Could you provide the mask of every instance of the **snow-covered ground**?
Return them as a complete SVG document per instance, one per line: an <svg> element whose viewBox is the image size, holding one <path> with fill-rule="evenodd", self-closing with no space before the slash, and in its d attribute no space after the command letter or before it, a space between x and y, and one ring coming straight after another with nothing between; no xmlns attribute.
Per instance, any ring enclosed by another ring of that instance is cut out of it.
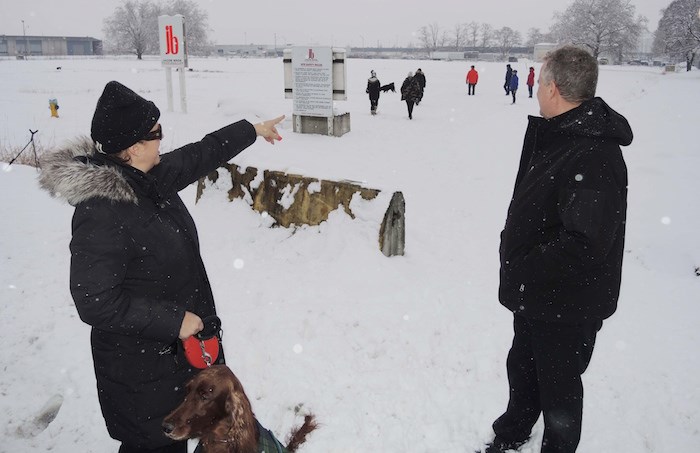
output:
<svg viewBox="0 0 700 453"><path fill-rule="evenodd" d="M228 362L243 383L261 422L282 438L296 421L293 408L299 404L316 413L322 425L301 451L308 452L470 452L492 436L490 424L504 410L508 395L504 361L512 338L512 315L497 302L498 243L513 185L528 114L538 114L536 99L528 99L524 82L530 62L515 63L522 77L517 104L511 105L502 88L505 63L475 63L481 75L476 96L467 96L464 78L471 62L384 60L347 60L348 101L336 103L336 110L351 112L352 131L341 138L293 133L289 119L282 126L283 141L271 147L261 139L233 161L238 164L325 178L363 181L366 187L403 191L406 201L406 256L387 258L378 251L376 225L336 212L320 227L276 228L242 202L228 202L224 191L210 190L196 206L194 186L182 192L198 226L204 256L223 324ZM622 293L618 312L603 325L584 383L586 392L581 453L697 451L700 444L700 359L696 349L700 341L700 279L695 270L700 264L700 138L699 133L700 71L664 75L659 68L602 66L598 94L629 119L636 139L624 152L629 170L629 207ZM72 208L38 190L36 169L16 164L0 172L0 344L0 452L115 452L117 445L106 433L97 402L87 326L79 320L68 290L70 223ZM79 134L88 134L95 103L107 81L117 79L161 106L165 152L243 117L253 121L291 113L291 100L284 100L282 59L192 59L187 75L188 113L166 112L165 75L156 60L108 59L0 61L0 147L20 150L36 128L40 148L52 148ZM375 69L382 84L401 81L420 66L428 77L425 97L410 122L398 92L381 95L378 117L371 117L365 88L370 69ZM42 431L41 410L63 399L55 421ZM538 453L542 429L539 423L523 452ZM48 98L58 98L60 119L49 118Z"/></svg>

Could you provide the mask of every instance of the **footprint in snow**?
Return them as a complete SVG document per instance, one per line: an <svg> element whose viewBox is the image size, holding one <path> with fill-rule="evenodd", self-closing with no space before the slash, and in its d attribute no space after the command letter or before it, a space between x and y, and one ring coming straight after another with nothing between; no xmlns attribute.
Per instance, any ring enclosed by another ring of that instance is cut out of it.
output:
<svg viewBox="0 0 700 453"><path fill-rule="evenodd" d="M50 398L33 419L28 420L18 427L17 428L16 432L19 437L26 438L34 437L43 432L56 417L62 405L63 401L62 395L55 395Z"/></svg>

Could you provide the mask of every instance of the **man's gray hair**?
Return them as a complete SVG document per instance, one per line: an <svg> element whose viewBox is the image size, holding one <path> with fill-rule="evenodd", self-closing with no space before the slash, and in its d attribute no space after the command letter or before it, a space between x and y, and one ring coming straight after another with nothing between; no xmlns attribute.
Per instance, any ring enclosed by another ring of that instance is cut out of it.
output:
<svg viewBox="0 0 700 453"><path fill-rule="evenodd" d="M554 81L562 97L566 100L573 103L579 103L594 97L595 95L598 77L598 65L596 60L590 53L583 49L568 45L552 51L546 54L541 75L544 82Z"/></svg>

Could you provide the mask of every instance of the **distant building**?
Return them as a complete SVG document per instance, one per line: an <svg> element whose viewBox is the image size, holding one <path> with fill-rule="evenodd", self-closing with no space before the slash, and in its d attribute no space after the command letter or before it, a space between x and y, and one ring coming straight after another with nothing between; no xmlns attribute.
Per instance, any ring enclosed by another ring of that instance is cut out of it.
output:
<svg viewBox="0 0 700 453"><path fill-rule="evenodd" d="M271 46L265 45L249 44L251 45L231 45L217 44L209 47L210 54L220 56L253 57L281 56L283 47L276 49Z"/></svg>
<svg viewBox="0 0 700 453"><path fill-rule="evenodd" d="M541 62L546 54L550 51L555 49L559 47L559 44L553 43L539 43L534 45L534 54L533 59L536 61Z"/></svg>
<svg viewBox="0 0 700 453"><path fill-rule="evenodd" d="M103 55L102 41L91 37L77 37L14 35L0 35L0 56L16 56L20 57L29 56L66 56L89 55Z"/></svg>
<svg viewBox="0 0 700 453"><path fill-rule="evenodd" d="M451 51L434 51L430 53L430 60L444 60L448 61L457 60L465 60L465 52Z"/></svg>

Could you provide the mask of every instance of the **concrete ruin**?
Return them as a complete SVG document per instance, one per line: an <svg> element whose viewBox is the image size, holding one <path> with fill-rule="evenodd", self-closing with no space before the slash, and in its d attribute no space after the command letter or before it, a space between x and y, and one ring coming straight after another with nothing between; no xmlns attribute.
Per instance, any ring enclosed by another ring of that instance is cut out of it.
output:
<svg viewBox="0 0 700 453"><path fill-rule="evenodd" d="M380 190L362 187L359 183L352 181L332 181L313 178L276 171L265 170L261 171L253 167L243 168L229 162L199 181L197 189L197 202L208 186L229 187L228 181L222 181L221 178L230 178L230 188L227 192L229 201L240 199L245 201L257 212L266 213L275 220L273 225L287 228L303 225L318 225L327 220L330 213L337 209L342 209L349 216L355 220L355 214L351 205L354 197L358 196L365 200L383 204L387 206L382 219L377 219L378 229L378 246L385 256L403 255L405 248L405 201L401 192L384 192Z"/></svg>

